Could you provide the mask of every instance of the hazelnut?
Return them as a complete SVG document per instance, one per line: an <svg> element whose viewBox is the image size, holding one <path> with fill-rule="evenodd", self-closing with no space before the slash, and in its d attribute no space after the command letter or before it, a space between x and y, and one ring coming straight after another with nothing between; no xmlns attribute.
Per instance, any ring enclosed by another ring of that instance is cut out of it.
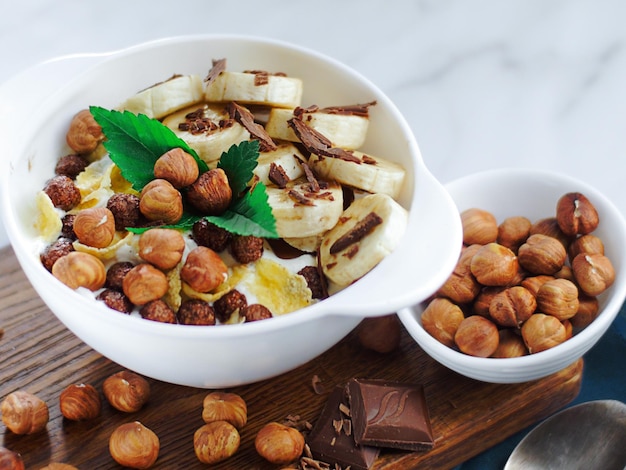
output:
<svg viewBox="0 0 626 470"><path fill-rule="evenodd" d="M523 324L521 329L522 337L530 353L534 354L548 349L564 342L567 338L567 334L565 326L554 316L541 313L535 313Z"/></svg>
<svg viewBox="0 0 626 470"><path fill-rule="evenodd" d="M169 288L169 283L167 277L163 272L151 265L146 263L141 263L130 270L124 278L122 285L123 291L133 304L138 305L143 305L153 300L159 299L165 295Z"/></svg>
<svg viewBox="0 0 626 470"><path fill-rule="evenodd" d="M599 223L599 217L596 209L586 196L578 192L572 192L564 195L558 200L556 210L556 217L559 227L566 235L573 236L578 234L582 235L590 233L596 229Z"/></svg>
<svg viewBox="0 0 626 470"><path fill-rule="evenodd" d="M568 250L568 254L570 262L580 253L593 254L599 254L604 255L604 245L602 240L598 237L592 234L587 234L579 237L570 243Z"/></svg>
<svg viewBox="0 0 626 470"><path fill-rule="evenodd" d="M557 239L566 249L572 239L572 237L563 233L558 224L556 217L548 217L536 221L531 225L529 235L539 234L548 236Z"/></svg>
<svg viewBox="0 0 626 470"><path fill-rule="evenodd" d="M158 158L154 165L154 176L158 179L164 179L168 181L176 188L182 188L190 185L199 177L199 169L196 161L193 156L186 152L181 148L175 148L168 151Z"/></svg>
<svg viewBox="0 0 626 470"><path fill-rule="evenodd" d="M130 423L126 423L119 426L113 431L109 439L109 451L113 459L122 466L138 469L146 469L152 466L158 458L160 447L159 437L151 430L138 421Z"/></svg>
<svg viewBox="0 0 626 470"><path fill-rule="evenodd" d="M16 434L32 434L43 430L47 425L49 418L49 411L45 402L33 394L25 391L16 391L7 395L0 406L0 412L2 416L2 421L10 431Z"/></svg>
<svg viewBox="0 0 626 470"><path fill-rule="evenodd" d="M518 327L532 315L537 307L537 302L534 295L527 289L521 286L513 286L502 291L495 295L492 300L489 307L489 316L499 325L505 327Z"/></svg>
<svg viewBox="0 0 626 470"><path fill-rule="evenodd" d="M566 279L575 283L575 278L571 266L565 265L553 275L556 278L562 279Z"/></svg>
<svg viewBox="0 0 626 470"><path fill-rule="evenodd" d="M60 410L63 416L67 419L74 421L79 421L93 419L97 417L100 413L101 407L100 397L97 390L91 384L72 384L67 387L61 392L59 400Z"/></svg>
<svg viewBox="0 0 626 470"><path fill-rule="evenodd" d="M489 317L489 309L492 299L499 293L507 288L503 286L490 286L488 287L483 287L478 295L474 301L471 309L472 313L486 317Z"/></svg>
<svg viewBox="0 0 626 470"><path fill-rule="evenodd" d="M221 284L227 279L228 269L224 262L216 252L207 247L199 246L192 250L188 255L180 273L181 279L187 283L192 289L202 293L210 292Z"/></svg>
<svg viewBox="0 0 626 470"><path fill-rule="evenodd" d="M242 397L234 393L218 392L211 392L203 399L203 405L202 418L206 424L216 421L225 421L231 424L237 429L241 429L247 422L247 406Z"/></svg>
<svg viewBox="0 0 626 470"><path fill-rule="evenodd" d="M195 431L194 436L194 450L199 461L206 464L214 464L222 461L232 456L238 450L240 443L240 436L236 428L231 424L225 421L215 421L204 425Z"/></svg>
<svg viewBox="0 0 626 470"><path fill-rule="evenodd" d="M496 243L492 242L481 247L474 255L471 260L470 265L471 272L479 283L485 286L505 286L510 284L517 276L519 269L518 260L516 256L510 249Z"/></svg>
<svg viewBox="0 0 626 470"><path fill-rule="evenodd" d="M139 239L138 246L138 253L141 258L159 268L165 270L173 268L181 261L186 244L183 235L178 230L162 228L153 228L142 233Z"/></svg>
<svg viewBox="0 0 626 470"><path fill-rule="evenodd" d="M494 323L487 318L477 315L472 315L467 317L460 323L455 335L455 342L459 349L464 353L472 356L483 357L488 357L492 355L498 347L499 341L499 336L498 329Z"/></svg>
<svg viewBox="0 0 626 470"><path fill-rule="evenodd" d="M296 460L300 457L304 449L305 439L298 430L292 427L275 422L272 422L265 425L257 434L255 440L255 448L259 455L271 463L281 465L287 464Z"/></svg>
<svg viewBox="0 0 626 470"><path fill-rule="evenodd" d="M52 274L63 283L72 289L76 289L82 287L95 291L103 287L106 280L106 268L100 259L88 253L73 251L62 257L57 260L52 267Z"/></svg>
<svg viewBox="0 0 626 470"><path fill-rule="evenodd" d="M585 294L592 296L596 296L600 294L610 287L614 283L615 277L615 270L609 258L599 253L591 254L581 253L572 260L572 269L578 285Z"/></svg>
<svg viewBox="0 0 626 470"><path fill-rule="evenodd" d="M74 232L79 241L86 245L97 248L105 248L112 242L115 234L115 220L112 212L108 209L104 207L93 207L79 211L75 218L73 226Z"/></svg>
<svg viewBox="0 0 626 470"><path fill-rule="evenodd" d="M598 315L599 311L599 302L596 296L589 296L583 293L579 293L579 308L576 314L572 317L569 320L574 328L578 329L582 329L592 323Z"/></svg>
<svg viewBox="0 0 626 470"><path fill-rule="evenodd" d="M527 277L520 282L521 286L529 290L535 297L540 287L547 281L555 279L555 277L550 275L539 275L535 276L531 276Z"/></svg>
<svg viewBox="0 0 626 470"><path fill-rule="evenodd" d="M495 216L491 213L485 210L476 208L470 208L460 213L463 232L463 241L465 245L470 245L475 244L484 245L496 241L498 234L498 225Z"/></svg>
<svg viewBox="0 0 626 470"><path fill-rule="evenodd" d="M565 262L567 257L566 251L563 245L555 238L541 234L532 234L520 247L518 251L519 262L522 267L533 274L544 274L551 275L559 271Z"/></svg>
<svg viewBox="0 0 626 470"><path fill-rule="evenodd" d="M543 284L537 292L537 308L540 312L551 315L560 320L565 320L574 316L578 310L579 306L578 295L578 289L574 283L566 279L554 279Z"/></svg>
<svg viewBox="0 0 626 470"><path fill-rule="evenodd" d="M506 358L519 357L529 354L521 336L511 329L503 329L499 331L499 344L495 351L491 357L496 358Z"/></svg>
<svg viewBox="0 0 626 470"><path fill-rule="evenodd" d="M366 318L362 320L357 329L357 333L360 344L366 348L381 353L388 353L394 350L399 346L401 337L401 325L397 315L391 314L377 317Z"/></svg>
<svg viewBox="0 0 626 470"><path fill-rule="evenodd" d="M505 219L498 227L497 243L508 248L514 252L516 252L521 244L527 239L530 234L531 223L528 218L521 216L513 216Z"/></svg>
<svg viewBox="0 0 626 470"><path fill-rule="evenodd" d="M232 191L230 187L226 173L220 168L216 168L208 171L199 176L193 184L188 187L187 196L188 201L198 210L207 215L219 215L224 212L231 202L232 196Z"/></svg>
<svg viewBox="0 0 626 470"><path fill-rule="evenodd" d="M40 470L79 470L75 466L63 463L53 462L52 462L47 465L46 466L41 468Z"/></svg>
<svg viewBox="0 0 626 470"><path fill-rule="evenodd" d="M106 398L111 405L118 410L124 412L135 412L141 409L148 400L150 395L150 387L149 383L146 379L135 373L128 371L121 371L108 377L103 383L103 392Z"/></svg>
<svg viewBox="0 0 626 470"><path fill-rule="evenodd" d="M148 219L152 221L161 221L166 224L175 224L181 219L183 212L182 194L170 183L163 179L154 179L142 189L140 197L139 208L140 212Z"/></svg>
<svg viewBox="0 0 626 470"><path fill-rule="evenodd" d="M472 245L462 249L459 259L452 273L438 291L438 295L448 298L456 303L462 304L471 302L479 294L481 287L477 280L471 272L471 260L474 255L481 247L481 245Z"/></svg>
<svg viewBox="0 0 626 470"><path fill-rule="evenodd" d="M96 121L88 109L83 109L76 114L72 119L66 137L66 142L74 151L80 154L92 153L105 138L100 125Z"/></svg>
<svg viewBox="0 0 626 470"><path fill-rule="evenodd" d="M460 324L465 317L460 307L444 297L432 299L422 313L421 318L422 325L427 332L436 339L448 347L455 347L454 337Z"/></svg>
<svg viewBox="0 0 626 470"><path fill-rule="evenodd" d="M16 452L10 450L4 447L0 446L0 469L13 470L25 470L25 466L22 458L20 454Z"/></svg>

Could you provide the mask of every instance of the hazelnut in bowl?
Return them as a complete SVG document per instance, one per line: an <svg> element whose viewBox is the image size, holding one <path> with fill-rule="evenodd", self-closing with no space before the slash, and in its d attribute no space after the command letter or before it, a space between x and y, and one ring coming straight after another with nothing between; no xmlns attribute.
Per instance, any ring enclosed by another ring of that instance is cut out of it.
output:
<svg viewBox="0 0 626 470"><path fill-rule="evenodd" d="M602 337L618 314L626 296L626 223L622 214L599 190L580 180L558 173L529 169L500 169L473 174L448 183L446 187L457 204L462 220L464 237L463 247L454 271L433 297L415 306L399 310L399 317L409 333L426 353L445 366L467 377L491 383L518 383L541 378L557 372L578 360Z"/></svg>
<svg viewBox="0 0 626 470"><path fill-rule="evenodd" d="M461 243L461 221L451 197L425 167L413 134L393 103L371 82L336 60L297 46L262 38L205 35L170 38L92 57L83 69L70 58L54 62L53 75L68 83L0 130L2 153L9 156L2 172L2 213L11 244L28 279L52 312L79 338L106 357L140 374L173 383L214 389L254 382L294 369L334 346L365 317L382 315L429 298L453 270ZM12 109L21 109L20 96L33 96L22 80L11 83L12 93L3 93Z"/></svg>

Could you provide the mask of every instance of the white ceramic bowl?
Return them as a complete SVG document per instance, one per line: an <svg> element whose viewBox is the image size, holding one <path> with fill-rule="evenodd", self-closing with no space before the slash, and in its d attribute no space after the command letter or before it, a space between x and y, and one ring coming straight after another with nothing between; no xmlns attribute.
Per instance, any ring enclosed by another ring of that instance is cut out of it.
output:
<svg viewBox="0 0 626 470"><path fill-rule="evenodd" d="M508 358L504 359L471 357L446 346L430 336L423 328L419 319L426 303L400 310L399 317L408 331L425 352L447 367L465 376L483 381L497 383L517 383L545 377L564 368L582 356L596 343L607 330L617 315L626 297L626 223L622 214L601 192L585 183L561 174L527 169L502 169L478 173L461 178L446 185L460 212L471 207L482 208L492 212L499 222L508 216L519 215L526 216L532 221L554 216L558 199L565 193L577 191L586 195L599 211L600 225L595 232L604 242L606 255L611 259L616 271L616 277L613 287L599 296L601 312L591 324L567 341L549 350L519 358Z"/></svg>
<svg viewBox="0 0 626 470"><path fill-rule="evenodd" d="M250 383L288 371L312 359L336 343L356 326L363 317L385 314L428 298L445 280L455 265L461 239L461 224L455 205L443 187L425 168L415 139L406 122L388 98L368 80L341 63L312 51L275 41L241 36L195 36L164 39L109 54L90 57L85 71L77 67L73 57L46 64L51 80L64 79L68 84L51 96L37 109L32 107L32 94L37 92L33 76L46 80L37 70L10 83L1 93L4 109L17 113L0 121L0 153L10 156L2 171L3 215L9 238L24 271L40 296L63 323L88 345L117 363L147 376L177 384L213 388ZM399 200L410 213L407 232L400 246L373 270L356 283L326 300L291 314L255 323L214 327L166 325L116 313L58 282L40 264L36 235L32 227L35 194L53 174L55 162L62 152L67 125L75 112L90 105L113 107L137 91L177 73L206 74L211 65L211 59L227 58L228 70L257 69L282 72L304 79L303 105L316 104L323 106L378 101L371 111L371 124L364 150L399 162L407 169L408 180Z"/></svg>

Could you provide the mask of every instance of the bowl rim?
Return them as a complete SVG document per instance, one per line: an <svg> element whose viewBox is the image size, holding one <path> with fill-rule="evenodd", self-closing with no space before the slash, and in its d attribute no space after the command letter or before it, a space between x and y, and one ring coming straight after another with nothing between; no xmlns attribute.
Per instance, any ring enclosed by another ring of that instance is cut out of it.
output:
<svg viewBox="0 0 626 470"><path fill-rule="evenodd" d="M362 83L375 94L378 101L382 102L394 116L403 136L407 139L416 174L422 172L424 177L432 177L425 166L415 137L406 120L397 107L386 94L365 76L332 57L311 49L284 41L259 36L235 34L200 34L173 36L151 40L105 53L92 54L98 59L42 103L42 107L47 106L83 76L114 60L166 45L171 45L202 41L235 41L245 43L253 42L303 54L325 62ZM175 330L177 335L193 338L200 337L210 338L218 334L220 338L237 337L260 334L265 331L286 328L291 325L303 323L315 318L337 315L364 316L380 315L382 312L369 313L366 306L358 311L349 309L343 312L332 312L332 304L325 300L290 313L260 322L230 325L226 328L215 329L209 328L198 328L191 325L169 324L161 324L126 315L111 315L107 307L96 302L93 311L104 316L106 321L112 323L116 327L137 328L141 333L169 335ZM10 242L14 248L20 263L31 263L27 256L21 256L19 251L26 248L25 241L20 239L14 226L16 222L12 219L8 197L2 197L2 202L7 210L3 210ZM403 297L394 300L390 303L390 309L395 310L414 302L409 292ZM39 280L45 282L45 276L51 275L40 265L36 278L31 281L36 290L42 289ZM418 192L414 187L408 204L415 205ZM346 296L351 290L349 286L333 296ZM50 279L59 286L54 290L67 289L57 279ZM74 55L51 60L56 61L70 60ZM7 185L2 185L3 196ZM81 295L73 291L70 295ZM92 57L90 53L81 56ZM409 210L409 220L413 218Z"/></svg>
<svg viewBox="0 0 626 470"><path fill-rule="evenodd" d="M611 287L613 291L597 318L589 325L566 341L552 348L536 353L514 358L487 358L471 356L446 346L427 333L418 318L422 313L415 310L426 302L401 309L398 313L402 323L419 345L436 360L460 373L471 377L489 372L501 372L506 375L517 372L522 373L530 364L550 362L569 355L572 363L581 356L577 351L587 343L587 351L595 344L615 320L626 298L626 248L620 256L622 273ZM621 212L601 191L588 183L570 175L542 169L517 167L506 167L481 171L460 177L445 184L446 190L455 198L454 190L470 183L475 185L485 181L525 178L543 182L553 182L559 185L567 185L577 188L603 210L615 223L619 230L618 236L626 242L626 220Z"/></svg>

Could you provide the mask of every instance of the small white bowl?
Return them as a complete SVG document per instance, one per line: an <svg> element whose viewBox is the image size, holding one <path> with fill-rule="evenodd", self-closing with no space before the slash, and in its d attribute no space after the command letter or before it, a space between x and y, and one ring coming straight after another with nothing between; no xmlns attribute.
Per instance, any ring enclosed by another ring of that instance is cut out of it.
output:
<svg viewBox="0 0 626 470"><path fill-rule="evenodd" d="M482 358L470 356L443 345L424 330L421 323L421 315L426 303L400 310L399 317L409 333L425 352L442 364L465 376L486 382L499 383L518 383L541 378L561 370L581 357L597 342L608 329L618 313L626 297L626 223L622 214L601 192L585 183L561 174L527 169L501 169L469 175L445 185L458 206L459 212L474 207L491 211L499 222L509 216L522 215L533 221L556 215L556 203L563 194L570 192L580 192L586 195L599 211L600 225L594 233L604 241L606 254L611 260L616 271L616 278L613 286L600 296L600 314L590 325L563 343L546 351L517 358Z"/></svg>
<svg viewBox="0 0 626 470"><path fill-rule="evenodd" d="M200 387L215 388L250 383L286 372L314 358L336 343L355 327L363 317L385 314L420 301L432 294L451 272L456 262L462 234L458 212L447 192L425 167L413 134L394 104L367 79L333 59L299 47L266 39L227 35L170 38L91 58L90 67L80 71L72 57L54 62L52 82L61 78L68 84L36 108L32 106L32 94L37 92L36 69L27 80L21 77L0 90L3 108L11 113L11 119L0 119L0 154L9 157L2 170L2 214L10 241L25 273L40 296L63 323L83 341L108 358L141 374L168 382ZM176 73L195 73L205 75L214 59L226 58L229 71L252 69L284 72L304 80L303 106L314 104L321 106L363 103L375 100L365 151L397 161L406 168L408 177L399 202L409 210L408 228L401 245L372 271L351 286L321 302L293 313L255 323L214 327L167 325L117 313L98 302L64 286L43 268L39 260L39 248L32 225L35 195L53 174L56 160L62 155L66 130L71 117L79 110L92 105L114 107L133 94Z"/></svg>

